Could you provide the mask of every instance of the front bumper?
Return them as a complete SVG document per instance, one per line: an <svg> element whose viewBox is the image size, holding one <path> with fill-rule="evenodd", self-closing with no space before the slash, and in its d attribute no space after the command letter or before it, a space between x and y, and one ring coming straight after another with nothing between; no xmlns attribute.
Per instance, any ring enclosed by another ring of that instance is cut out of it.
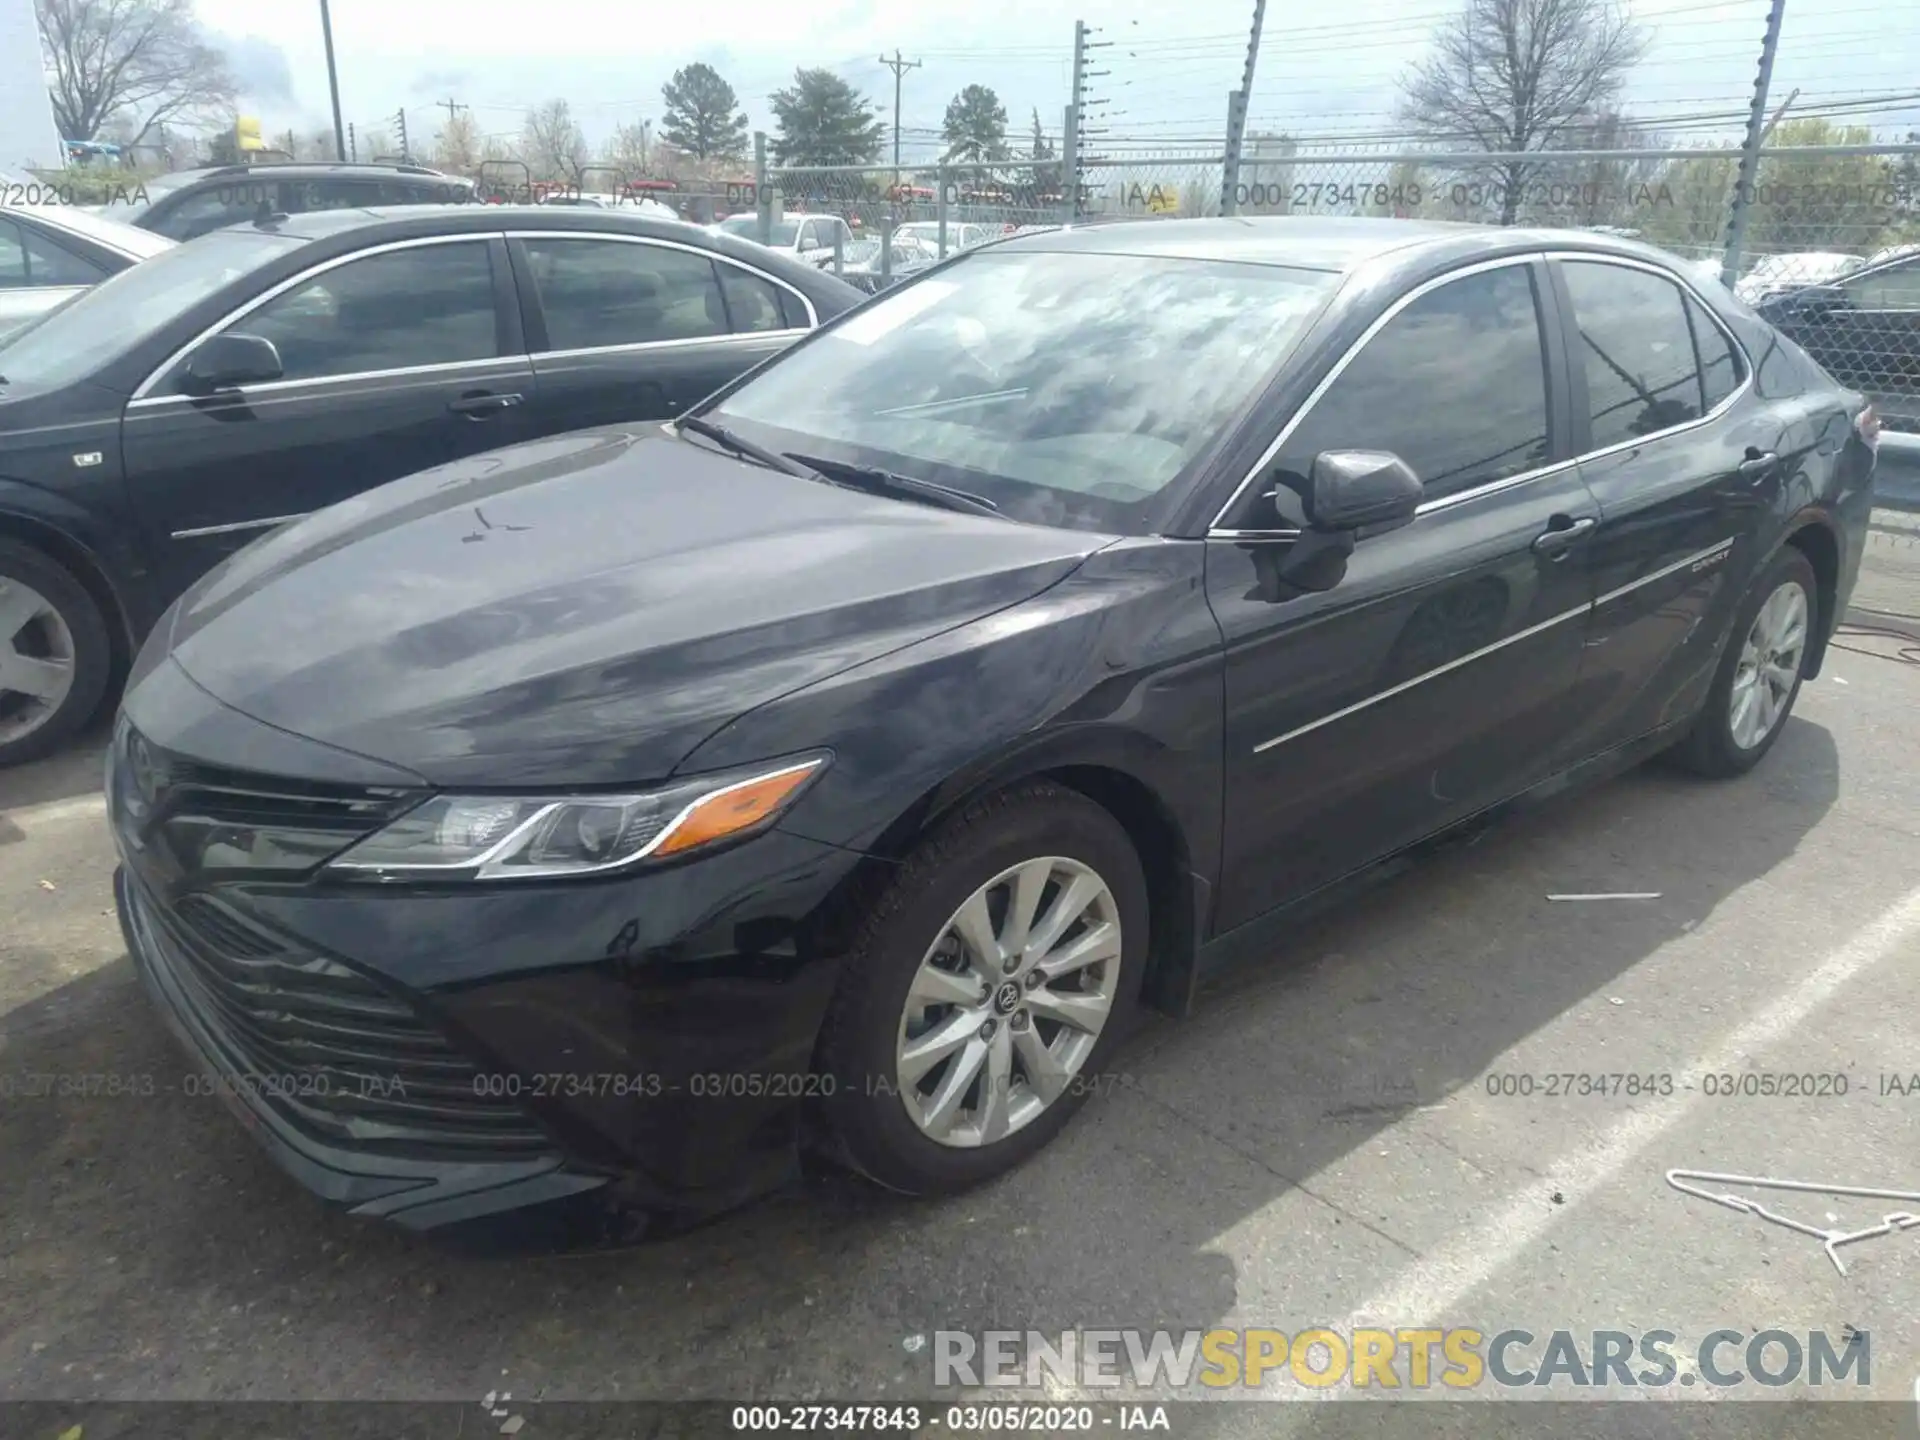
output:
<svg viewBox="0 0 1920 1440"><path fill-rule="evenodd" d="M141 715L137 694L108 761L109 813L121 858L115 896L128 948L157 1007L200 1064L199 1091L221 1095L268 1152L310 1191L354 1211L423 1230L519 1215L529 1207L679 1220L716 1213L778 1186L795 1173L813 1049L836 969L835 915L861 856L777 831L680 867L585 883L402 887L362 885L238 865L287 791L310 823L321 782L226 770L182 753L164 714ZM148 799L127 777L133 725L146 733L140 766L159 753L166 778ZM218 815L223 774L248 808ZM220 716L222 732L245 717Z"/></svg>

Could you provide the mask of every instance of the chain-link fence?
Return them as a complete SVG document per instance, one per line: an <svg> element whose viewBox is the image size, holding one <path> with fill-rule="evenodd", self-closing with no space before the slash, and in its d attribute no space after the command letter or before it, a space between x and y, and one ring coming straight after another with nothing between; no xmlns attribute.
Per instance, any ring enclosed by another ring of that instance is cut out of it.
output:
<svg viewBox="0 0 1920 1440"><path fill-rule="evenodd" d="M1314 151L1249 147L1228 194L1221 154L1086 158L1072 181L1060 160L906 166L766 168L750 202L768 242L794 250L872 292L919 272L957 250L1030 227L1200 216L1334 216L1579 228L1646 240L1675 254L1701 279L1725 279L1848 385L1873 395L1888 430L1920 436L1920 144L1762 149L1743 187L1740 151L1727 149L1532 152L1527 154ZM1740 202L1742 242L1731 244L1737 196Z"/></svg>

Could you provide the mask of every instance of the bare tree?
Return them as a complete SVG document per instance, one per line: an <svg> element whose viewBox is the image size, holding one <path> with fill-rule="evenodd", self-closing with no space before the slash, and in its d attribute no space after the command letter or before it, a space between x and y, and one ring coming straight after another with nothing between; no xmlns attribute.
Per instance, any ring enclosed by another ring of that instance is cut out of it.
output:
<svg viewBox="0 0 1920 1440"><path fill-rule="evenodd" d="M463 110L452 114L436 136L433 160L437 168L453 174L473 175L482 157L483 139L471 112Z"/></svg>
<svg viewBox="0 0 1920 1440"><path fill-rule="evenodd" d="M554 98L528 113L524 122L520 149L524 159L532 169L536 180L563 178L577 185L590 156L585 136L572 116L568 101Z"/></svg>
<svg viewBox="0 0 1920 1440"><path fill-rule="evenodd" d="M121 120L133 143L142 142L157 123L231 109L237 89L223 54L203 38L190 0L35 0L53 108L64 139L92 141L111 120Z"/></svg>
<svg viewBox="0 0 1920 1440"><path fill-rule="evenodd" d="M1402 118L1419 132L1449 147L1515 155L1552 148L1568 128L1590 121L1616 99L1630 70L1646 51L1646 39L1610 0L1467 0L1466 8L1436 32L1431 53L1414 67L1407 81ZM1487 166L1503 224L1513 224L1536 163L1512 158Z"/></svg>

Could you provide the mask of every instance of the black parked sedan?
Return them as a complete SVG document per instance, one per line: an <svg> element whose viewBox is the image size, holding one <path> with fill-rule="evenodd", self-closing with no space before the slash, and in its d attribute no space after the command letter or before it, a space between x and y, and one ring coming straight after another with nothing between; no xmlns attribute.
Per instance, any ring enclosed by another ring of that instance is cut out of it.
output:
<svg viewBox="0 0 1920 1440"><path fill-rule="evenodd" d="M116 668L167 604L211 566L270 528L425 467L542 434L666 419L864 297L833 277L759 247L682 224L595 210L437 206L280 217L216 232L143 262L0 343L0 766L46 752L95 712Z"/></svg>
<svg viewBox="0 0 1920 1440"><path fill-rule="evenodd" d="M1138 1003L1181 1012L1206 965L1269 943L1296 902L1498 806L1668 749L1709 776L1744 772L1773 745L1854 584L1870 504L1873 415L1743 307L1694 289L1659 251L1572 233L1280 219L1144 223L1032 236L973 251L831 324L669 427L569 435L450 464L362 496L261 541L184 596L139 657L111 754L109 788L126 938L160 1007L275 1156L311 1188L362 1211L426 1229L548 1202L685 1216L736 1203L787 1176L804 1139L898 1191L942 1192L1003 1170L1049 1141L1099 1080Z"/></svg>
<svg viewBox="0 0 1920 1440"><path fill-rule="evenodd" d="M1763 298L1756 305L1758 312L1802 345L1836 379L1869 395L1887 429L1920 436L1920 247L1905 247L1901 252L1826 284L1803 287Z"/></svg>

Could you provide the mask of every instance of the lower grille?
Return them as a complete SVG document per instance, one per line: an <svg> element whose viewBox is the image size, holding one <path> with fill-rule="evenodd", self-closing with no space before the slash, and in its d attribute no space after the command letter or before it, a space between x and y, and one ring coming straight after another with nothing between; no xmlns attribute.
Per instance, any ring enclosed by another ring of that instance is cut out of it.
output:
<svg viewBox="0 0 1920 1440"><path fill-rule="evenodd" d="M214 1057L235 1084L300 1131L327 1145L418 1159L528 1157L553 1151L551 1141L535 1121L510 1100L480 1093L478 1069L398 995L326 957L290 947L209 894L191 894L169 909L129 875L129 916L149 962L163 970L224 1053Z"/></svg>

